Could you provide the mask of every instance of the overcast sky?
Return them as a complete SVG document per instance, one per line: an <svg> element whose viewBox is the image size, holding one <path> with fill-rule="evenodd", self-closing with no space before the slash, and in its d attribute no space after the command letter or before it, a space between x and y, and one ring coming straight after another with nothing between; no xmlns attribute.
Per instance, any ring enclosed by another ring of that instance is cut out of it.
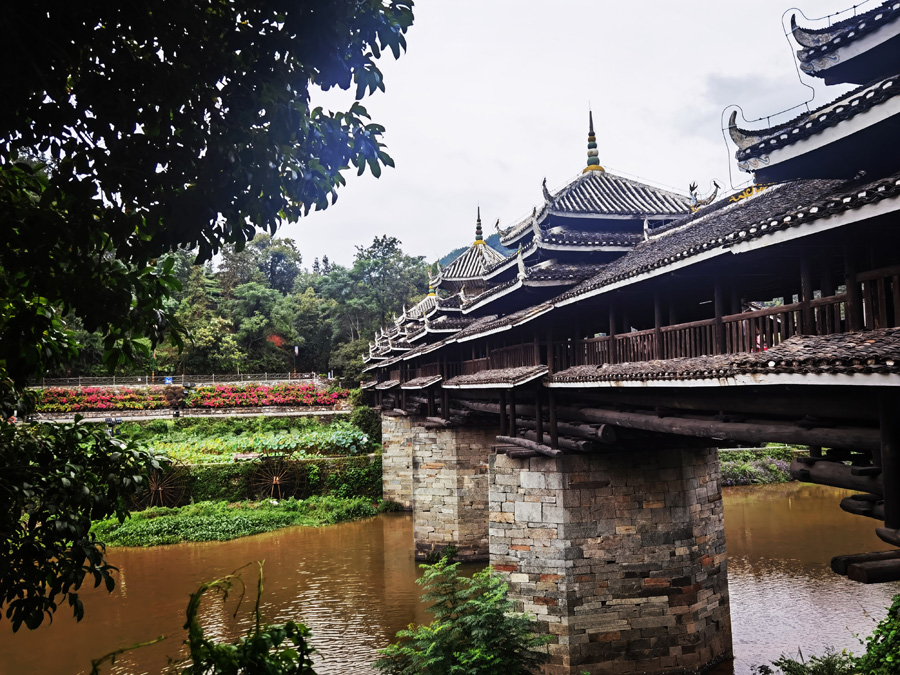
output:
<svg viewBox="0 0 900 675"><path fill-rule="evenodd" d="M801 82L815 86L814 108L849 89L823 86L818 80L798 75L793 45L785 38L781 17L790 5L783 0L760 0L750 3L727 0L649 0L613 3L602 0L417 0L406 53L397 62L387 55L380 60L387 89L363 101L375 121L386 126L385 142L397 165L377 179L350 171L336 205L281 228L279 235L295 238L307 266L323 254L343 265L351 264L356 245L368 245L376 235L389 234L401 239L405 252L432 260L473 241L476 206L480 203L487 235L498 217L506 228L543 202L540 182L546 177L552 192L568 183L586 165L588 104L592 107L601 165L617 173L685 192L690 181L698 181L703 194L714 178L727 188L747 183L749 176L736 169L733 146L722 140L722 114L727 105L740 105L749 128L769 126L767 121L751 122L807 101L814 93ZM811 18L800 25L827 26L828 20L811 20L848 8L850 0L801 0L800 9ZM319 93L314 103L334 109L347 105L347 99ZM780 123L802 112L802 108L769 120ZM881 0L870 0L857 11L874 8ZM789 26L790 11L782 19Z"/></svg>

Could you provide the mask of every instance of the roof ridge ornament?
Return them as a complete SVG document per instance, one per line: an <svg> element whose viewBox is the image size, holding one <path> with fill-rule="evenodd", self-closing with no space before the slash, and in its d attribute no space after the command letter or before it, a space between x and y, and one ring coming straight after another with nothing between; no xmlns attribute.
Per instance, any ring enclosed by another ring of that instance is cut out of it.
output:
<svg viewBox="0 0 900 675"><path fill-rule="evenodd" d="M483 236L482 226L480 212L480 204L477 209L477 217L475 235L475 240L473 245L484 245L485 243Z"/></svg>
<svg viewBox="0 0 900 675"><path fill-rule="evenodd" d="M520 244L517 253L517 261L518 273L517 278L520 280L524 280L527 275L526 269L524 263L522 248Z"/></svg>
<svg viewBox="0 0 900 675"><path fill-rule="evenodd" d="M714 201L721 187L717 181L714 178L711 182L713 189L711 193L707 197L700 199L697 192L698 184L694 180L689 185L689 191L691 202L691 209L692 213L696 212Z"/></svg>
<svg viewBox="0 0 900 675"><path fill-rule="evenodd" d="M552 196L547 187L547 180L544 176L542 184L542 190L545 201L548 203L552 201Z"/></svg>
<svg viewBox="0 0 900 675"><path fill-rule="evenodd" d="M586 173L590 171L606 171L599 163L598 153L596 139L593 125L592 112L589 108L589 127L587 159L587 165L582 173Z"/></svg>

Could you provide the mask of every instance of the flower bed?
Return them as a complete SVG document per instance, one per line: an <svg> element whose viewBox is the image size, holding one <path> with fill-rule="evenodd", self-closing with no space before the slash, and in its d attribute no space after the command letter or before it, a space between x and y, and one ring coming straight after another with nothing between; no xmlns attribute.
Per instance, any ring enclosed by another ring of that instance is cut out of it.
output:
<svg viewBox="0 0 900 675"><path fill-rule="evenodd" d="M206 409L278 406L332 406L349 395L349 390L323 391L310 384L285 383L270 386L254 384L242 385L220 385L199 387L190 391L184 402L186 408ZM164 397L164 387L128 388L109 388L88 387L84 388L49 388L42 390L36 412L71 412L162 409L170 405Z"/></svg>

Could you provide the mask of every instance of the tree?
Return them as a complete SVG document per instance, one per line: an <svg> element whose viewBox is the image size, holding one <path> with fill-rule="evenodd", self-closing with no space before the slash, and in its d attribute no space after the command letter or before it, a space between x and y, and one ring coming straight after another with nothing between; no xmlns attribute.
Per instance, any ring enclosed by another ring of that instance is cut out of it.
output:
<svg viewBox="0 0 900 675"><path fill-rule="evenodd" d="M413 295L425 293L428 287L426 267L423 257L414 257L404 254L400 247L401 242L395 237L384 235L374 239L372 244L366 248L358 246L351 275L358 282L357 297L364 298L376 311L379 324L384 325L389 315L400 311L404 303L408 302Z"/></svg>
<svg viewBox="0 0 900 675"><path fill-rule="evenodd" d="M416 581L425 586L422 601L435 603L427 610L436 618L428 626L413 626L397 633L400 641L380 651L382 657L373 664L375 669L391 675L523 675L534 672L547 658L546 654L536 650L549 639L531 633L531 622L525 615L514 613L513 603L507 599L508 585L488 568L477 573L470 579L458 576L457 565L443 560L432 566L423 564L424 576Z"/></svg>
<svg viewBox="0 0 900 675"><path fill-rule="evenodd" d="M79 348L66 317L76 317L88 333L102 333L105 365L110 369L146 354L168 334L177 344L183 331L168 297L181 289L175 258L163 254L180 250L196 251L196 262L206 262L227 243L241 248L260 229L274 234L279 224L334 203L346 166L380 175L381 166L394 164L381 143L382 127L371 122L359 99L385 86L375 62L385 48L398 57L413 19L412 0L295 0L289 3L254 0L150 1L142 3L18 3L6 8L0 27L0 55L15 66L4 76L4 104L0 109L0 282L0 408L4 416L31 405L23 390L28 379L75 359ZM85 545L101 553L99 541L85 544L78 531L64 527L23 577L2 576L0 604L23 598L52 612L55 588L77 588L84 576L102 571L96 556L69 555ZM16 536L22 505L10 496L47 470L28 455L30 429L17 426L0 437L0 490L12 529L2 529L3 552L26 558L28 542ZM80 431L47 438L47 453L82 467L92 451L111 456L120 449L100 436L88 442ZM355 86L356 100L346 111L328 112L311 105L311 85L325 89ZM91 517L90 500L111 500L120 493L107 483L86 481L87 502L72 502L72 521L83 524ZM44 49L32 49L32 35L40 35ZM113 462L108 475L121 474Z"/></svg>
<svg viewBox="0 0 900 675"><path fill-rule="evenodd" d="M266 284L284 294L291 290L295 279L299 273L302 256L291 239L274 238L266 234L259 234L245 247L239 250L236 245L228 245L223 248L219 274L224 291L228 294L237 286L254 281Z"/></svg>

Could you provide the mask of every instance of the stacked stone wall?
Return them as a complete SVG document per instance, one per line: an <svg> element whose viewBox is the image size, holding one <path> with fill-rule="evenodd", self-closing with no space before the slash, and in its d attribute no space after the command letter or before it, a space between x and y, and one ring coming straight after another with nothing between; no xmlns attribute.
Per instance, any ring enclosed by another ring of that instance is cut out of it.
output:
<svg viewBox="0 0 900 675"><path fill-rule="evenodd" d="M488 460L497 430L474 427L430 430L414 426L413 455L414 526L416 558L423 559L433 552L439 553L451 545L458 548L457 558L461 560L488 560Z"/></svg>
<svg viewBox="0 0 900 675"><path fill-rule="evenodd" d="M413 427L407 417L382 415L382 434L383 498L402 504L404 509L411 510L413 506Z"/></svg>
<svg viewBox="0 0 900 675"><path fill-rule="evenodd" d="M552 659L545 672L554 675L586 672L596 674L693 672L732 655L722 506L716 450L637 451L615 454L515 460L499 454L490 459L490 559L496 570L509 574L511 591L522 609L537 616L540 626L555 637L548 647Z"/></svg>

